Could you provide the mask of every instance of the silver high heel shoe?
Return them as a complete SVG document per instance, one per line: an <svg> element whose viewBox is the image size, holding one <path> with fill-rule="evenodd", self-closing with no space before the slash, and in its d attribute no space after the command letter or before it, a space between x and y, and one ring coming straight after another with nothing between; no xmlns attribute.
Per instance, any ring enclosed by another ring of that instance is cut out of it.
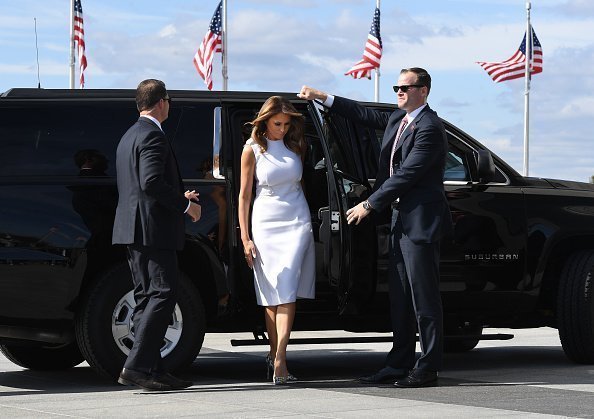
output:
<svg viewBox="0 0 594 419"><path fill-rule="evenodd" d="M290 373L285 377L274 377L274 361L270 355L271 354L267 354L265 359L267 370L267 380L269 380L272 374L274 384L285 384L288 382L295 382L299 380L296 377Z"/></svg>
<svg viewBox="0 0 594 419"><path fill-rule="evenodd" d="M273 379L272 383L275 385L283 385L288 383L289 382L288 377L278 376L280 377L274 376L273 375Z"/></svg>

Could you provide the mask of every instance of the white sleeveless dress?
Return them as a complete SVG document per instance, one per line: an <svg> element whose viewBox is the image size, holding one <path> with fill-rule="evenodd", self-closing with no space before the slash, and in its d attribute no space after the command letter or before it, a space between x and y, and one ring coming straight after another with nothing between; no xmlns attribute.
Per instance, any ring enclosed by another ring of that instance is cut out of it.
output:
<svg viewBox="0 0 594 419"><path fill-rule="evenodd" d="M269 141L266 152L262 153L260 147L252 138L245 143L252 148L256 159L255 175L256 189L252 212L252 237L257 253L254 262L254 275L257 303L262 306L275 306L281 304L295 302L297 298L315 298L315 254L310 212L300 183L303 167L299 156L287 148L282 140L276 141Z"/></svg>

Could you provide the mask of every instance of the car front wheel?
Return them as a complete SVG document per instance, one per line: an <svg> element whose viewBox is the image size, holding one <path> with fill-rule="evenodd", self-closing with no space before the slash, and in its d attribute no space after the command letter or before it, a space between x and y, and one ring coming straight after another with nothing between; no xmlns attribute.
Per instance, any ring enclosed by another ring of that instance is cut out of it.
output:
<svg viewBox="0 0 594 419"><path fill-rule="evenodd" d="M557 317L560 340L565 353L572 360L577 363L594 364L594 250L585 250L573 254L566 263L561 275L558 294Z"/></svg>

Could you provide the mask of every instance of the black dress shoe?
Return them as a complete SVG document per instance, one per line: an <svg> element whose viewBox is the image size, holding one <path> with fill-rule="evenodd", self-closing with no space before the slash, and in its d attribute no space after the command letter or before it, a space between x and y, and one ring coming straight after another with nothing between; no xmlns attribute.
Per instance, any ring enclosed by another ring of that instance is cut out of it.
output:
<svg viewBox="0 0 594 419"><path fill-rule="evenodd" d="M393 367L386 366L373 375L361 377L359 379L360 382L370 384L393 382L396 380L407 376L408 371L406 370L393 368Z"/></svg>
<svg viewBox="0 0 594 419"><path fill-rule="evenodd" d="M121 372L118 379L118 383L129 386L134 385L149 391L163 391L174 390L172 385L156 378L150 374L124 368Z"/></svg>
<svg viewBox="0 0 594 419"><path fill-rule="evenodd" d="M169 373L160 372L155 374L154 372L153 377L157 380L171 385L172 388L177 390L187 388L193 385L193 381L184 380L176 377Z"/></svg>
<svg viewBox="0 0 594 419"><path fill-rule="evenodd" d="M413 369L407 377L397 381L393 384L397 387L404 388L413 388L434 386L437 385L438 375L437 371L425 371L417 369Z"/></svg>

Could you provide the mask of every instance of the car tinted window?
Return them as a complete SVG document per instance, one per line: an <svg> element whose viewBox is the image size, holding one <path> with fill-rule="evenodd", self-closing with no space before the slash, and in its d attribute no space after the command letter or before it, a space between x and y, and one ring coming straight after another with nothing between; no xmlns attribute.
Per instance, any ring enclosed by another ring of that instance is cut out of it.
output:
<svg viewBox="0 0 594 419"><path fill-rule="evenodd" d="M115 176L115 154L118 142L124 133L137 119L138 115L133 102L127 104L101 103L101 104L70 103L49 103L24 107L3 108L0 113L0 176L62 176L77 175L79 170L74 158L75 154L82 150L93 150L107 158L106 175Z"/></svg>
<svg viewBox="0 0 594 419"><path fill-rule="evenodd" d="M351 139L354 134L348 124L347 120L341 116L333 113L324 113L325 124L324 128L326 137L328 142L330 157L332 159L333 167L348 175L353 178L359 178L357 168L351 155Z"/></svg>
<svg viewBox="0 0 594 419"><path fill-rule="evenodd" d="M451 132L447 130L448 142L448 155L446 159L446 165L444 177L444 181L478 181L478 179L473 179L473 176L476 177L476 168L478 156L476 150L472 148L461 139ZM496 167L495 176L489 183L505 183L508 181L500 168ZM473 160L470 163L469 159Z"/></svg>
<svg viewBox="0 0 594 419"><path fill-rule="evenodd" d="M448 153L446 159L446 163L444 177L444 181L470 181L470 174L468 166L467 168L466 158L467 154L456 148L452 146L450 141Z"/></svg>
<svg viewBox="0 0 594 419"><path fill-rule="evenodd" d="M182 178L189 179L204 178L212 170L213 146L214 114L215 102L176 106L174 101L168 118L163 124L163 129L173 146Z"/></svg>

